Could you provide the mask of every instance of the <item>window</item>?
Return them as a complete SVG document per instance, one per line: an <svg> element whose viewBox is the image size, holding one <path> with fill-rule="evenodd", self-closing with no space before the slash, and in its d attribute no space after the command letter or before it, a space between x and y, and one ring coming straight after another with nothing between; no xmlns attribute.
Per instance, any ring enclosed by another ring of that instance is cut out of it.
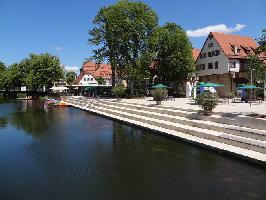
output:
<svg viewBox="0 0 266 200"><path fill-rule="evenodd" d="M197 71L200 71L201 69L201 65L197 65Z"/></svg>
<svg viewBox="0 0 266 200"><path fill-rule="evenodd" d="M216 56L220 55L220 50L216 50L216 52L215 50L216 54L215 52Z"/></svg>
<svg viewBox="0 0 266 200"><path fill-rule="evenodd" d="M208 63L208 69L213 69L213 63Z"/></svg>
<svg viewBox="0 0 266 200"><path fill-rule="evenodd" d="M216 51L212 51L212 56L216 56Z"/></svg>
<svg viewBox="0 0 266 200"><path fill-rule="evenodd" d="M205 70L205 64L202 64L201 67L202 70Z"/></svg>
<svg viewBox="0 0 266 200"><path fill-rule="evenodd" d="M242 49L238 48L237 50L237 54L240 54L240 50Z"/></svg>
<svg viewBox="0 0 266 200"><path fill-rule="evenodd" d="M86 81L86 78L82 79L85 81Z"/></svg>
<svg viewBox="0 0 266 200"><path fill-rule="evenodd" d="M209 45L208 45L210 48L213 47L213 43L209 43Z"/></svg>
<svg viewBox="0 0 266 200"><path fill-rule="evenodd" d="M91 81L93 81L93 78L91 78Z"/></svg>
<svg viewBox="0 0 266 200"><path fill-rule="evenodd" d="M218 69L218 61L216 61L215 64L215 69Z"/></svg>
<svg viewBox="0 0 266 200"><path fill-rule="evenodd" d="M205 54L204 52L203 57L206 58L206 53Z"/></svg>
<svg viewBox="0 0 266 200"><path fill-rule="evenodd" d="M210 52L208 52L208 57L212 57L212 53Z"/></svg>
<svg viewBox="0 0 266 200"><path fill-rule="evenodd" d="M236 62L230 62L230 68L236 68Z"/></svg>

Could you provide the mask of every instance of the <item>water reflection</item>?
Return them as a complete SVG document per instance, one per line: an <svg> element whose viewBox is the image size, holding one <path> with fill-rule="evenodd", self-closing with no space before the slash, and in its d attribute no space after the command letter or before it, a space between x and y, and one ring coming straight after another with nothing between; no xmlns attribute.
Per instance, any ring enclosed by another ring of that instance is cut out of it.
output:
<svg viewBox="0 0 266 200"><path fill-rule="evenodd" d="M8 122L7 118L1 117L0 118L0 128L3 128L7 126Z"/></svg>
<svg viewBox="0 0 266 200"><path fill-rule="evenodd" d="M42 199L114 199L118 200L127 199L213 199L219 200L226 199L265 199L266 170L219 154L178 141L169 139L150 132L107 119L73 108L62 109L45 107L42 102L38 105L34 102L18 102L19 107L12 110L10 107L5 107L5 113L9 112L8 116L3 114L0 116L10 119L10 126L4 130L0 132L0 153L0 169L0 199ZM25 132L29 135L20 134Z"/></svg>

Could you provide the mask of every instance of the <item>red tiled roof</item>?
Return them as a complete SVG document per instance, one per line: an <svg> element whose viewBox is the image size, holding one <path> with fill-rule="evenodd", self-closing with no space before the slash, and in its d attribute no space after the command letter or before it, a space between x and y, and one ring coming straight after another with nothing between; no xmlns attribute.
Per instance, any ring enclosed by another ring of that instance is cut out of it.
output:
<svg viewBox="0 0 266 200"><path fill-rule="evenodd" d="M192 53L193 59L196 61L200 53L200 49L194 48L193 47Z"/></svg>
<svg viewBox="0 0 266 200"><path fill-rule="evenodd" d="M93 76L94 78L103 77L101 78L106 78L110 79L112 74L111 65L107 64L99 64L92 62L85 62L83 66L80 70L80 73L75 81L75 83L79 83L81 79L82 79L85 74L89 74Z"/></svg>
<svg viewBox="0 0 266 200"><path fill-rule="evenodd" d="M216 32L211 32L210 34L214 37L222 49L226 56L227 56L230 58L244 58L255 49L258 47L257 43L250 37L235 35L222 33ZM241 51L237 54L235 54L234 50L234 46L235 46Z"/></svg>

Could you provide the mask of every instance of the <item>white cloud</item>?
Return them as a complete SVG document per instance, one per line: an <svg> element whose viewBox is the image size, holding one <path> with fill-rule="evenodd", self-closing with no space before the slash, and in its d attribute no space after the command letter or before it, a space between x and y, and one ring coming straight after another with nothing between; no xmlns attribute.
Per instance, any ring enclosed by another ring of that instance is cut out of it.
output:
<svg viewBox="0 0 266 200"><path fill-rule="evenodd" d="M64 67L66 71L73 71L77 73L79 72L79 67L77 66L66 66Z"/></svg>
<svg viewBox="0 0 266 200"><path fill-rule="evenodd" d="M193 37L201 37L206 36L211 32L215 32L230 33L237 32L241 30L247 26L243 24L236 24L236 26L234 27L228 27L224 24L220 24L218 25L212 25L202 28L194 30L188 30L187 32L188 36Z"/></svg>
<svg viewBox="0 0 266 200"><path fill-rule="evenodd" d="M55 49L58 51L61 51L63 48L59 46L58 45Z"/></svg>

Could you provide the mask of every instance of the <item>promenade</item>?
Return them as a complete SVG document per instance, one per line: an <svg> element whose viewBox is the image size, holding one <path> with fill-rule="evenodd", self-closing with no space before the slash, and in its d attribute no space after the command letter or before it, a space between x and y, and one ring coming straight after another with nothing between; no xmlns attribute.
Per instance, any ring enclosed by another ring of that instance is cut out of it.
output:
<svg viewBox="0 0 266 200"><path fill-rule="evenodd" d="M198 114L199 107L187 99L177 99L174 101L164 101L161 106L157 106L150 98L144 99L122 99L120 102L115 99L91 99L84 97L66 97L66 102L74 107L94 113L99 115L117 120L143 128L148 129L163 135L195 144L220 152L257 163L262 165L266 165L266 119L257 119L252 117L248 117L243 114L259 111L256 106L260 106L261 111L266 104L254 105L251 108L246 106L246 104L235 104L239 107L242 106L244 111L238 111L233 105L219 105L212 116L205 116ZM264 114L262 111L260 114Z"/></svg>

